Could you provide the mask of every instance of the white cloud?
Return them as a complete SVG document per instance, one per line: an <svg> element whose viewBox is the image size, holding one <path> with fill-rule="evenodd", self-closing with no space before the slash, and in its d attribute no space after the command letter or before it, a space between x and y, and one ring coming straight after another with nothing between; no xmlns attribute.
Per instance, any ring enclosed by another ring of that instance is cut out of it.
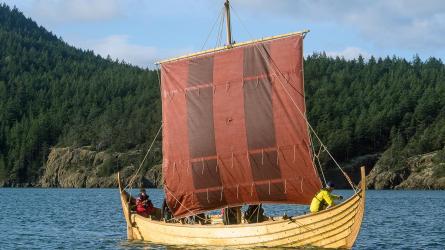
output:
<svg viewBox="0 0 445 250"><path fill-rule="evenodd" d="M337 57L343 58L347 60L350 60L358 58L361 55L363 58L368 59L372 56L367 52L359 48L355 47L348 47L343 50L339 51L330 51L326 52L326 55L332 57Z"/></svg>
<svg viewBox="0 0 445 250"><path fill-rule="evenodd" d="M258 13L264 13L261 15L272 15L278 18L284 15L298 21L307 21L312 23L325 24L335 24L354 29L365 39L382 48L400 48L420 50L424 50L445 49L444 35L445 33L445 4L443 0L418 1L414 0L346 0L340 1L318 0L285 0L279 1L257 0L243 0L238 3L240 7L245 8L245 12Z"/></svg>
<svg viewBox="0 0 445 250"><path fill-rule="evenodd" d="M128 63L142 67L154 68L154 63L163 59L186 53L190 51L190 49L185 49L171 50L161 49L151 46L146 46L133 43L130 41L130 37L126 35L112 35L102 39L81 41L71 41L77 46L91 50L105 58L109 55L113 59L123 60Z"/></svg>
<svg viewBox="0 0 445 250"><path fill-rule="evenodd" d="M32 2L32 10L33 16L36 16L40 20L46 20L52 22L90 21L108 20L123 15L122 7L123 4L118 0L36 0Z"/></svg>
<svg viewBox="0 0 445 250"><path fill-rule="evenodd" d="M91 49L105 58L109 55L114 59L124 60L125 61L132 64L141 66L143 67L147 67L155 61L158 54L158 50L154 47L148 46L144 46L130 43L128 36L124 35L112 35L100 40L94 41L87 45Z"/></svg>

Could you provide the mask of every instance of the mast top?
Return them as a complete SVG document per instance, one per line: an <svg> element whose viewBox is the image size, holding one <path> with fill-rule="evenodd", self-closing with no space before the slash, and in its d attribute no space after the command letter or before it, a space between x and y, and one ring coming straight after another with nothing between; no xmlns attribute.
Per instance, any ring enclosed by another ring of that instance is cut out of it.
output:
<svg viewBox="0 0 445 250"><path fill-rule="evenodd" d="M303 38L305 38L306 34L310 32L310 30L306 29L306 30L284 34L256 39L238 43L233 43L230 47L230 48L243 46L248 45L254 43L263 42L271 40L283 38L295 35L302 35ZM168 63L174 61L181 60L206 54L222 51L228 49L228 48L229 47L225 46L224 47L220 47L206 50L192 53L167 59L162 60L155 62L156 66L164 63Z"/></svg>
<svg viewBox="0 0 445 250"><path fill-rule="evenodd" d="M232 46L234 42L233 42L231 34L231 29L230 12L230 5L229 0L225 0L224 6L225 4L226 17L226 21L227 39L227 46L230 47Z"/></svg>

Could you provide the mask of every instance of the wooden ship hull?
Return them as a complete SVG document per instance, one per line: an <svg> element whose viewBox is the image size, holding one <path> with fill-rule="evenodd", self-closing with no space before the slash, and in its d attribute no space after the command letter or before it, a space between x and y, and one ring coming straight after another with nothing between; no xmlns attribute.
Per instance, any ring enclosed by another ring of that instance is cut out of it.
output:
<svg viewBox="0 0 445 250"><path fill-rule="evenodd" d="M119 179L119 184L122 206L127 225L128 240L139 240L168 245L186 245L228 247L239 248L264 247L285 247L310 246L328 248L352 248L359 232L364 214L365 204L365 172L362 166L361 173L361 182L359 190L351 197L344 202L331 208L317 213L304 215L285 219L281 218L253 224L243 223L235 225L225 225L219 224L209 225L169 223L141 216L130 211L128 202L131 198L127 192L123 190Z"/></svg>

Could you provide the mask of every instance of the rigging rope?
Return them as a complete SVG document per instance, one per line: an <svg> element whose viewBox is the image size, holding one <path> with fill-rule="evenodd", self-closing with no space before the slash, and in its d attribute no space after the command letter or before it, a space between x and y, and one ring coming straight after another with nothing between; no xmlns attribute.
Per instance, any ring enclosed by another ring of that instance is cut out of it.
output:
<svg viewBox="0 0 445 250"><path fill-rule="evenodd" d="M222 35L224 28L225 15L222 15L222 18L220 20L219 29L217 35L217 37L215 47L216 48L220 46L221 46L222 36Z"/></svg>
<svg viewBox="0 0 445 250"><path fill-rule="evenodd" d="M151 144L144 157L139 167L132 177L129 182L125 187L124 190L128 188L128 187L132 187L132 185L137 175L141 169L146 159L154 144L158 136L159 135L162 128L162 122L158 130L156 135L151 143Z"/></svg>
<svg viewBox="0 0 445 250"><path fill-rule="evenodd" d="M156 68L157 75L159 80L158 79L158 84L160 90L161 88L160 73L160 65L157 65ZM162 97L162 92L161 94L161 99Z"/></svg>
<svg viewBox="0 0 445 250"><path fill-rule="evenodd" d="M315 149L311 139L311 145L313 157L313 161L315 165L317 165L320 169L320 171L322 175L325 186L327 185L327 182L325 177L324 172L322 168L322 165L319 159L319 156L321 152L321 148L320 146L319 151L316 155L315 153ZM318 164L316 162L315 164L315 159L317 160Z"/></svg>
<svg viewBox="0 0 445 250"><path fill-rule="evenodd" d="M282 78L286 79L288 84L293 85L289 83L290 79L288 81L284 76L284 75L279 69L275 63L270 56L264 55L263 51L259 48L258 43L254 43L255 48L257 49L265 60L271 62L271 63L274 67L271 69L275 70L275 74L280 77L278 77L279 81L281 85L284 89L286 93L298 111L305 121L307 125L310 130L314 135L319 142L321 147L322 147L340 170L347 180L354 191L357 192L357 191L349 176L347 174L341 167L321 140L318 135L310 124L307 118L298 106L295 101L290 94L288 90L283 83L283 82ZM244 25L242 21L235 10L233 9L234 12L237 17L244 28L251 37L250 33Z"/></svg>
<svg viewBox="0 0 445 250"><path fill-rule="evenodd" d="M282 78L286 79L286 82L293 87L291 83L285 78L283 73L279 69L271 58L263 54L264 52L259 48L258 43L254 43L254 45L264 59L270 62L274 66L272 68L280 83L284 89L286 93L304 120L309 129L309 131L313 133L319 142L322 148L327 152L330 157L341 171L351 186L354 191L357 192L353 184L348 175L344 171L333 157L326 147L322 142L313 128L309 123L306 116L300 109L284 84ZM126 187L131 186L137 174L140 170L145 160L162 128L162 123L152 143L136 173L130 181ZM224 16L220 19L221 13L212 28L210 34L215 26L217 21L221 19L217 40L217 47L221 42L223 29L223 25L225 18ZM198 218L205 220L206 219L201 217L189 209L177 199L169 189L165 186L164 188L168 193L172 197L184 208L192 215ZM246 31L252 37L250 33L246 28L235 10L230 6ZM326 180L320 163L319 165L323 178L323 179L326 184ZM203 46L204 47L207 42L208 38L207 38ZM319 158L317 154L317 159L319 163ZM313 146L313 143L310 144ZM299 94L303 95L302 93Z"/></svg>
<svg viewBox="0 0 445 250"><path fill-rule="evenodd" d="M210 31L208 34L206 39L202 47L201 46L201 50L204 50L204 48L212 33L215 27L218 22L222 17L224 13L224 7L222 7Z"/></svg>
<svg viewBox="0 0 445 250"><path fill-rule="evenodd" d="M128 183L124 188L124 190L128 188L131 190L133 182L136 177L138 173L141 169L148 155L162 128L162 121L161 124L156 135L151 143L151 144L144 157L142 162L141 162L139 167L136 172L132 177ZM158 65L156 70L158 78L158 83L160 90L161 88L160 67L159 65ZM160 93L161 98L158 100L162 99L162 93ZM131 195L129 195L129 200L131 197Z"/></svg>
<svg viewBox="0 0 445 250"><path fill-rule="evenodd" d="M354 191L357 192L357 191L350 178L347 174L341 167L332 155L325 145L321 140L318 135L310 124L306 117L300 109L290 94L288 90L283 83L283 82L279 76L278 78L281 85L284 89L286 93L291 100L294 105L302 116L305 121L312 132L319 142L322 148L323 148L343 174L351 186ZM278 68L274 69L279 73L281 74L281 78L285 76L280 72ZM272 62L273 66L277 67L274 61L270 58L270 62Z"/></svg>
<svg viewBox="0 0 445 250"><path fill-rule="evenodd" d="M281 77L279 77L278 78L281 85L284 89L286 93L291 100L292 102L304 119L311 131L317 139L322 147L340 170L347 180L351 186L354 191L357 192L357 191L350 178L347 174L341 167L332 155L325 145L321 140L318 135L310 124L306 117L298 106L295 101L290 94L288 90L285 86L281 78L282 76L284 79L284 76L282 72L280 72L274 61L269 57L269 60L275 68L276 71L280 74L281 74ZM261 54L261 49L260 52Z"/></svg>
<svg viewBox="0 0 445 250"><path fill-rule="evenodd" d="M184 207L190 214L194 216L199 218L200 219L205 220L207 219L203 218L187 208L187 207L180 202L168 188L169 187L165 186L164 189L165 190L176 200L176 202L180 204L180 206Z"/></svg>

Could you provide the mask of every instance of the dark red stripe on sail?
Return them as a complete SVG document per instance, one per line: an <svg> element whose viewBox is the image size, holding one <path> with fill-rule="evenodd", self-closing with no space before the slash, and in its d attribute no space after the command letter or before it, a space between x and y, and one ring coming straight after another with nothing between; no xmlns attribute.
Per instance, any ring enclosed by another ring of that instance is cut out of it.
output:
<svg viewBox="0 0 445 250"><path fill-rule="evenodd" d="M265 202L269 201L270 202L275 202L284 201L287 199L283 182L279 181L280 182L271 182L273 181L266 183L257 183L255 186L260 201Z"/></svg>
<svg viewBox="0 0 445 250"><path fill-rule="evenodd" d="M245 78L258 76L263 75L269 72L269 60L265 59L268 56L264 56L268 54L268 44L257 43L257 44L245 47L244 50L244 60L243 74Z"/></svg>
<svg viewBox="0 0 445 250"><path fill-rule="evenodd" d="M208 57L190 59L189 63L188 87L194 86L206 84L211 84L213 81L213 58L214 57L210 56Z"/></svg>
<svg viewBox="0 0 445 250"><path fill-rule="evenodd" d="M213 57L205 57L203 58L197 58L189 62L189 69L188 88L186 93L189 142L191 167L196 200L195 206L205 208L210 205L209 204L213 206L225 202L220 192L208 189L222 186L219 173L216 168L217 166L214 122L213 97ZM216 200L216 193L219 194Z"/></svg>
<svg viewBox="0 0 445 250"><path fill-rule="evenodd" d="M221 185L219 174L216 168L216 163L217 165L216 159L212 160L204 160L196 162L191 163L191 165L193 173L192 173L194 185L196 189L202 189L214 187L220 187Z"/></svg>
<svg viewBox="0 0 445 250"><path fill-rule="evenodd" d="M320 181L312 164L308 132L304 117L295 107L291 97L303 113L305 112L302 66L302 37L297 35L251 44L162 64L163 140L163 170L167 201L175 217L181 217L223 207L265 202L278 203L292 203L309 204L311 197L320 189ZM279 72L274 69L280 68Z"/></svg>
<svg viewBox="0 0 445 250"><path fill-rule="evenodd" d="M261 153L249 153L249 160L256 192L259 200L266 201L272 200L277 201L286 199L284 192L284 188L281 182L281 171L277 160L278 156L276 150L269 150L276 147L275 128L274 123L273 104L272 100L273 94L273 88L271 84L270 73L270 60L269 47L262 44L257 46L247 47L244 50L244 105L246 125L246 131L249 151L261 149ZM257 181L270 180L265 184Z"/></svg>
<svg viewBox="0 0 445 250"><path fill-rule="evenodd" d="M275 138L275 132L273 116L272 97L272 89L270 81L266 78L262 78L260 79L244 81L244 103L245 119L248 148L250 150L265 148L275 147L276 143Z"/></svg>
<svg viewBox="0 0 445 250"><path fill-rule="evenodd" d="M274 151L269 151L258 153L250 153L250 165L252 169L252 173L254 181L259 181L273 179L281 179L281 171L279 166L277 163L277 153L274 149Z"/></svg>
<svg viewBox="0 0 445 250"><path fill-rule="evenodd" d="M203 157L216 155L216 149L214 137L213 112L213 88L210 86L195 89L191 89L186 92L187 108L187 113L188 131L189 139L190 157L193 158Z"/></svg>

